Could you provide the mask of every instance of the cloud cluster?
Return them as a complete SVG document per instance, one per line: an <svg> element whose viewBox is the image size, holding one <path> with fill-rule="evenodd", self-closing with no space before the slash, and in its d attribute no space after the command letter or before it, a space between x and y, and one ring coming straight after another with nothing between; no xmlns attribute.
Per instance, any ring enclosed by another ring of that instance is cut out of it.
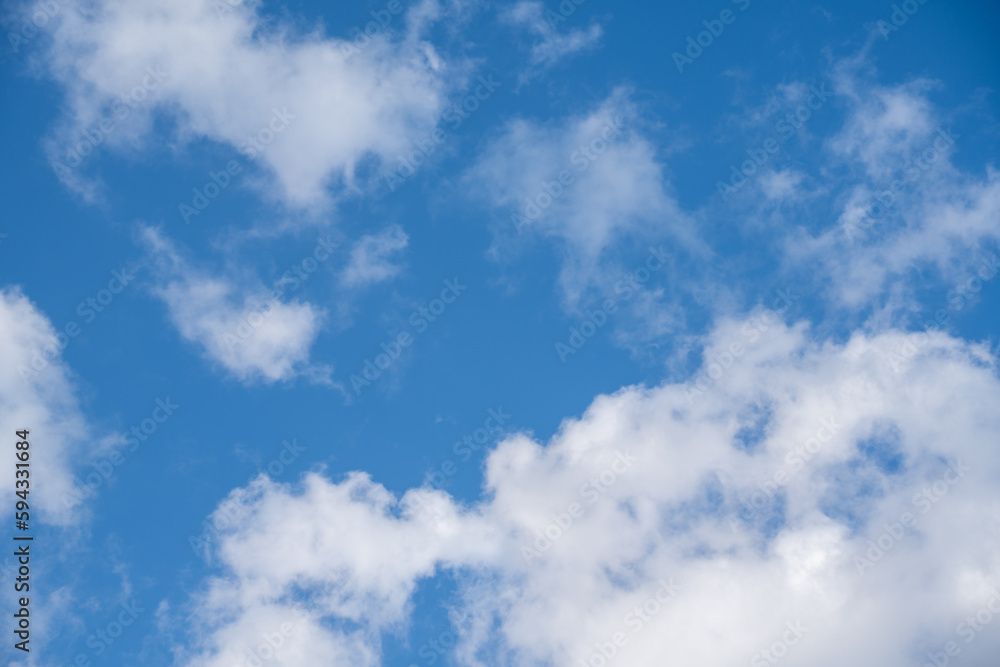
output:
<svg viewBox="0 0 1000 667"><path fill-rule="evenodd" d="M661 665L664 654L683 664L742 665L773 650L788 665L874 664L901 667L955 639L956 626L985 605L1000 582L998 519L1000 456L993 445L1000 426L1000 386L993 359L984 349L938 334L855 335L842 344L811 342L805 326L775 326L753 345L734 350L744 322L725 322L713 333L704 358L715 384L693 401L685 385L637 386L596 398L582 417L566 420L548 444L519 433L501 442L485 461L483 501L465 507L441 491L412 489L398 499L362 472L335 482L312 472L297 486L267 483L240 500L254 509L225 533L218 551L225 573L207 583L197 603L212 631L200 637L190 664L220 665L261 636L283 606L302 601L310 640L292 638L272 657L275 665L317 666L337 652L353 664L378 665L381 634L405 632L411 594L420 580L450 570L460 585L451 606L459 664L605 664L594 656L614 650L618 664ZM999 648L995 633L983 633L960 645L970 664L981 664ZM902 347L914 350L903 367L889 362Z"/></svg>
<svg viewBox="0 0 1000 667"><path fill-rule="evenodd" d="M929 96L939 83L920 79L889 85L873 81L870 73L858 71L867 63L863 55L835 64L831 76L832 95L819 85L825 97L833 95L829 105L844 109L839 126L828 136L813 136L818 124L801 114L796 122L804 142L815 141L820 160L811 174L780 164L781 156L772 157L755 146L746 153L759 153L766 162L755 169L752 159L744 162L747 176L739 187L761 195L730 199L730 203L742 209L748 228L773 228L788 269L822 275L822 288L833 305L854 311L886 306L897 316L914 307L917 277L931 275L949 285L971 278L983 260L1000 248L1000 175L992 164L979 173L960 167L954 157L970 147L954 119L933 104ZM822 203L832 214L816 218L816 207ZM782 116L786 106L779 105L765 116ZM779 119L777 127L792 130ZM805 86L783 87L784 92Z"/></svg>
<svg viewBox="0 0 1000 667"><path fill-rule="evenodd" d="M997 247L1000 236L1000 175L991 167L982 175L963 172L952 161L953 154L962 149L963 138L926 97L930 83L921 81L893 86L864 85L843 74L836 88L852 107L842 130L828 142L833 158L848 164L859 177L847 192L837 225L817 238L816 244L802 244L824 257L830 274L835 276L840 299L851 306L862 303L912 277L914 270L931 269L948 282L968 278L975 270L984 249Z"/></svg>
<svg viewBox="0 0 1000 667"><path fill-rule="evenodd" d="M274 665L380 665L384 637L407 634L419 583L445 572L457 583L448 607L456 635L455 660L462 665L627 665L775 663L816 667L852 664L906 667L957 640L968 664L984 664L1000 650L999 635L962 625L1000 593L1000 450L1000 380L988 349L938 332L902 333L894 312L881 331L821 339L806 326L723 319L707 334L700 382L631 386L601 397L544 443L523 432L506 438L484 459L481 499L464 504L440 490L410 489L398 497L360 470L336 480L314 471L294 485L265 481L232 492L212 519L224 526L215 553L222 567L191 600L191 643L175 651L188 666L227 667L255 656ZM94 147L137 148L165 126L181 144L205 140L231 146L274 177L273 197L294 209L319 209L340 193L363 191L379 163L395 159L435 127L452 91L462 89L467 64L447 60L426 38L430 27L463 12L462 2L419 1L392 30L379 29L363 43L308 33L268 17L258 2L96 0L68 5L54 17L44 62L66 93L66 114L47 145L54 162L100 130ZM799 83L780 87L774 109L845 114L840 129L819 144L827 185L816 186L803 165L781 168L776 138L747 149L755 174L743 229L765 230L764 243L783 252L784 270L830 283L831 301L855 314L886 298L901 307L921 271L953 282L984 275L981 255L1000 241L1000 175L961 171L951 159L964 140L929 101L930 81L880 86L857 73L861 58L833 69L832 93ZM556 245L564 302L572 308L619 281L621 256L636 246L675 240L686 250L703 248L689 220L719 209L685 213L675 199L647 119L623 87L584 112L551 122L516 117L496 129L462 180L496 215L494 254L542 238ZM159 298L182 338L239 381L269 383L329 373L309 360L326 313L249 279L208 273L156 230L143 229ZM0 291L0 423L7 434L26 426L46 445L34 464L45 481L37 505L53 524L73 520L57 499L72 487L70 465L88 452L88 431L58 353L47 356L45 373L21 373L59 334L18 290ZM562 29L540 2L521 1L503 16L535 36L527 76L599 43L601 27ZM354 242L338 283L349 290L393 279L410 238L394 224ZM648 340L671 333L683 317L661 287L636 288L632 309L647 326L618 338ZM701 291L715 312L726 309L733 291L705 264L692 267L684 289ZM782 140L813 140L800 114L773 128ZM743 279L750 256L738 250L729 263ZM235 521L222 520L231 501L250 508ZM66 182L91 197L95 190L77 173ZM104 122L124 106L130 110L111 127ZM834 215L817 219L818 201ZM708 221L730 225L731 212Z"/></svg>

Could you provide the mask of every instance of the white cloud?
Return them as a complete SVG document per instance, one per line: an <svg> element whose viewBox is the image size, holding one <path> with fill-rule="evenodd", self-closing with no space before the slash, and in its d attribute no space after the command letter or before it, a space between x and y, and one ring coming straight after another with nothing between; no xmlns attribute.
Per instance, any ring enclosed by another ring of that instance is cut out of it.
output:
<svg viewBox="0 0 1000 667"><path fill-rule="evenodd" d="M158 115L171 120L182 143L206 139L241 149L253 135L270 142L254 158L275 176L277 198L297 208L323 205L329 193L360 187L356 179L359 165L371 156L383 161L398 156L415 138L426 135L436 123L451 84L460 85L464 65L448 65L421 36L431 23L461 9L454 2L445 10L434 0L422 0L363 45L345 39L323 38L318 30L305 35L284 22L262 16L259 2L228 3L211 0L157 0L137 4L121 0L102 0L65 7L53 20L52 40L44 61L52 75L67 92L67 116L50 143L50 158L65 163L68 150L110 113L113 100L141 85L149 67L165 72L165 79L97 144L138 148ZM273 109L286 110L293 117L279 135L267 140ZM77 173L68 181L80 181Z"/></svg>
<svg viewBox="0 0 1000 667"><path fill-rule="evenodd" d="M763 191L768 198L774 200L788 200L793 198L803 178L803 174L794 170L791 169L782 171L771 171L761 176L761 186Z"/></svg>
<svg viewBox="0 0 1000 667"><path fill-rule="evenodd" d="M309 365L310 349L320 329L324 313L309 303L280 301L282 289L268 290L262 286L248 287L226 277L213 277L190 265L169 240L156 230L147 228L142 231L142 239L149 249L157 268L158 283L152 292L167 305L171 321L184 339L199 346L207 358L217 363L242 382L290 380L300 374L323 381L328 370Z"/></svg>
<svg viewBox="0 0 1000 667"><path fill-rule="evenodd" d="M14 460L15 432L24 429L30 430L30 486L29 505L35 509L31 516L51 524L70 525L80 515L75 503L64 503L63 499L75 489L71 472L75 464L83 463L100 448L106 447L108 442L96 443L89 425L82 415L69 370L60 353L72 340L65 331L56 329L48 318L16 288L0 289L0 428L9 449L9 493L5 494L4 510L13 519Z"/></svg>
<svg viewBox="0 0 1000 667"><path fill-rule="evenodd" d="M902 162L925 147L936 131L933 107L924 95L932 86L930 82L919 80L906 84L887 87L867 84L842 70L836 81L835 91L852 105L850 115L840 133L829 142L835 154L850 158L864 167L867 174L874 179L889 179L898 172Z"/></svg>
<svg viewBox="0 0 1000 667"><path fill-rule="evenodd" d="M746 153L759 153L774 161L753 172L753 160L744 161L745 180L726 179L742 192L723 201L737 208L745 226L757 234L763 229L775 230L790 269L821 276L818 286L835 306L854 310L885 309L891 323L898 323L901 311L913 310L919 302L916 293L932 278L952 285L971 278L983 259L1000 248L1000 176L995 165L987 163L982 170L963 169L953 158L969 148L959 121L932 103L929 95L940 84L922 79L891 85L875 82L865 53L834 65L830 82L809 86L799 83L783 86L760 109L750 109L748 125L757 129L779 119L769 139L781 145L785 139L787 105L800 105L796 133L807 147L823 121L810 118L845 110L840 126L815 145L820 160L810 173L783 164L781 152L769 158L759 139ZM819 105L804 106L811 91L823 91Z"/></svg>
<svg viewBox="0 0 1000 667"><path fill-rule="evenodd" d="M595 23L586 28L572 28L564 34L557 31L556 24L567 19L558 14L559 19L555 25L546 15L546 7L543 3L531 0L522 0L505 11L502 16L507 22L521 27L533 34L536 38L531 51L530 67L522 79L528 78L566 58L583 51L596 48L603 33L601 26Z"/></svg>
<svg viewBox="0 0 1000 667"><path fill-rule="evenodd" d="M364 236L356 242L351 251L349 263L342 273L341 282L347 287L357 287L389 280L399 273L402 267L394 262L392 258L407 247L409 238L399 225L392 225L379 233Z"/></svg>
<svg viewBox="0 0 1000 667"><path fill-rule="evenodd" d="M986 664L1000 647L997 633L983 632L967 645L956 636L958 623L984 606L1000 580L996 433L1000 431L1000 381L987 350L941 335L855 335L842 344L810 342L804 326L748 329L745 322L724 322L712 334L705 357L712 383L699 394L680 384L627 388L597 398L581 418L567 420L545 446L522 434L506 438L486 459L483 501L463 508L444 493L409 491L400 500L360 472L336 484L312 472L298 488L266 482L232 495L250 510L225 532L218 551L225 573L210 582L198 604L213 622L191 664L216 665L276 621L277 609L293 598L308 600L310 630L356 664L377 665L381 632L404 632L416 583L443 570L455 573L459 594L450 602L459 637L459 664L580 664L620 631L628 641L615 658L622 665L660 665L665 654L680 664L743 665L784 637L789 622L806 628L781 664L824 667L848 663L905 667L913 658L958 640L967 664ZM276 655L273 665L320 666L324 657L290 653L308 650L316 635ZM646 620L633 610L662 593L661 580L681 588L666 604L648 603ZM554 540L537 558L523 555L546 531ZM877 562L859 568L871 541L884 545ZM752 514L740 508L744 500L763 505ZM897 527L906 511L914 517L913 527ZM903 350L909 361L898 365L891 356Z"/></svg>
<svg viewBox="0 0 1000 667"><path fill-rule="evenodd" d="M471 190L481 194L499 212L499 245L504 245L513 233L536 234L558 240L566 252L560 281L570 303L575 303L582 291L596 282L609 282L600 267L603 252L626 236L659 241L670 235L688 239L687 224L672 196L667 191L655 149L639 130L639 116L625 89L619 89L589 113L566 119L559 127L521 119L510 122L484 152L465 178Z"/></svg>
<svg viewBox="0 0 1000 667"><path fill-rule="evenodd" d="M839 172L843 187L837 190L836 223L815 234L799 229L788 237L786 248L793 260L823 267L833 283L835 301L850 307L861 307L875 302L882 295L891 293L895 309L908 308L913 292L911 281L918 271L929 271L948 283L968 279L980 263L984 251L1000 243L1000 175L992 165L980 174L963 171L952 162L953 154L963 149L964 139L926 96L932 84L923 80L894 86L871 84L843 66L835 77L835 90L849 110L842 129L825 143L833 161L827 170Z"/></svg>

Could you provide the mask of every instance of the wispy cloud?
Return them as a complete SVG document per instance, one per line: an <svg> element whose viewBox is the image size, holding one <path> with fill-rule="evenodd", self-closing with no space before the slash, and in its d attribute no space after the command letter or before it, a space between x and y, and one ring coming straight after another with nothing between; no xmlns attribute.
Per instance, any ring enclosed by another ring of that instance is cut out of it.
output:
<svg viewBox="0 0 1000 667"><path fill-rule="evenodd" d="M532 0L521 0L503 12L502 16L505 21L525 30L534 36L529 67L522 76L522 81L535 77L562 60L574 55L597 47L603 34L603 29L599 24L593 23L585 28L570 28L562 32L560 24L566 21L564 5L555 10L548 10L543 3Z"/></svg>
<svg viewBox="0 0 1000 667"><path fill-rule="evenodd" d="M360 287L390 280L402 270L402 266L394 262L395 257L407 247L409 240L408 236L399 225L393 225L378 233L364 236L357 241L351 249L349 262L341 274L341 283L348 287Z"/></svg>
<svg viewBox="0 0 1000 667"><path fill-rule="evenodd" d="M198 346L204 355L241 381L246 383L290 380L300 375L327 382L329 370L309 364L310 349L320 329L324 313L313 305L295 300L283 302L279 291L221 276L214 276L193 266L173 243L155 228L143 228L139 234L155 265L156 275L152 293L167 306L170 320L185 340Z"/></svg>

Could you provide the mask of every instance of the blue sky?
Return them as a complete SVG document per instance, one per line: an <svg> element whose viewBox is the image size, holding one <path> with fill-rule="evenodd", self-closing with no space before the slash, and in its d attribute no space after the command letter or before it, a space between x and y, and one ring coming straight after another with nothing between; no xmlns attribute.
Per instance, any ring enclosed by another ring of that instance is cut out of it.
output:
<svg viewBox="0 0 1000 667"><path fill-rule="evenodd" d="M452 665L661 664L665 654L690 664L923 665L940 654L961 665L986 667L1000 644L994 625L960 625L990 605L1000 580L997 336L1000 181L997 171L998 8L990 2L768 3L746 0L667 5L419 0L333 6L308 2L58 0L5 5L3 182L0 421L9 440L20 427L33 430L34 618L30 655L4 644L10 665ZM130 622L112 644L96 638L124 613ZM14 602L9 561L1 561L5 604ZM652 599L648 620L627 615ZM810 628L792 644L787 623ZM277 631L279 648L260 653Z"/></svg>

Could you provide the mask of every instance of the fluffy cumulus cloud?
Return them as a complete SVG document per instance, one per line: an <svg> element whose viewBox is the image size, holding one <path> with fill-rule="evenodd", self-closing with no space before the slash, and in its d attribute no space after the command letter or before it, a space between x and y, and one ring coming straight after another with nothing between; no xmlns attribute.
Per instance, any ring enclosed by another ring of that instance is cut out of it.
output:
<svg viewBox="0 0 1000 667"><path fill-rule="evenodd" d="M350 259L341 276L341 283L349 287L357 287L382 282L392 278L403 268L394 261L396 256L407 247L409 240L408 236L399 225L393 225L378 233L364 236L356 242L351 251Z"/></svg>
<svg viewBox="0 0 1000 667"><path fill-rule="evenodd" d="M329 370L309 364L310 349L320 330L324 313L313 305L292 300L283 301L285 282L280 282L273 290L223 276L214 276L191 265L172 242L155 229L143 228L142 241L148 249L156 269L156 283L152 293L166 304L171 322L185 340L198 346L207 358L216 363L239 380L250 383L289 380L301 375L323 381Z"/></svg>
<svg viewBox="0 0 1000 667"><path fill-rule="evenodd" d="M734 321L719 324L706 344L704 373L687 384L630 387L596 398L582 417L567 420L547 444L520 433L503 440L484 461L484 499L467 507L440 491L414 488L398 499L362 472L337 483L313 472L295 486L268 482L235 492L228 501L246 508L242 519L228 525L217 551L224 573L206 583L196 603L211 623L188 657L191 665L222 665L285 622L298 624L272 658L274 665L323 665L338 657L350 664L378 665L382 632L405 633L411 595L420 580L442 571L455 572L458 589L450 603L459 643L454 650L458 664L591 665L616 664L661 665L665 656L680 664L715 665L749 664L910 666L957 647L968 664L986 664L1000 644L987 619L1000 612L1000 455L995 447L1000 389L994 360L985 348L938 334L855 335L841 343L812 341L805 325L760 328Z"/></svg>
<svg viewBox="0 0 1000 667"><path fill-rule="evenodd" d="M511 121L484 151L466 178L496 211L500 219L498 237L504 244L512 234L537 235L555 240L563 246L566 258L560 280L571 302L589 285L604 278L601 263L603 252L629 235L661 239L667 236L689 237L684 219L668 189L654 148L639 130L640 116L625 89L618 89L588 113L548 124L522 119Z"/></svg>
<svg viewBox="0 0 1000 667"><path fill-rule="evenodd" d="M0 289L0 428L11 452L11 479L13 479L13 455L16 431L29 429L31 478L29 504L36 509L35 518L57 525L73 524L79 514L77 503L63 501L75 492L72 474L73 466L84 462L107 442L94 440L90 427L80 409L69 368L62 358L62 351L74 340L63 327L58 329L18 288ZM15 497L5 493L4 511L12 510ZM75 325L75 336L81 332Z"/></svg>
<svg viewBox="0 0 1000 667"><path fill-rule="evenodd" d="M456 2L441 7L436 0L422 0L406 11L390 13L387 26L368 39L323 37L319 28L307 34L283 22L265 18L258 2L228 2L224 0L189 0L134 3L117 0L67 4L54 18L45 66L67 91L67 117L50 142L49 153L62 179L90 196L94 192L81 165L89 154L105 146L137 147L159 117L169 120L181 142L205 139L229 145L273 174L277 198L297 208L323 204L329 192L359 187L358 171L366 159L392 159L435 125L450 87L462 78L461 65L451 67L422 36L430 25L462 8Z"/></svg>

